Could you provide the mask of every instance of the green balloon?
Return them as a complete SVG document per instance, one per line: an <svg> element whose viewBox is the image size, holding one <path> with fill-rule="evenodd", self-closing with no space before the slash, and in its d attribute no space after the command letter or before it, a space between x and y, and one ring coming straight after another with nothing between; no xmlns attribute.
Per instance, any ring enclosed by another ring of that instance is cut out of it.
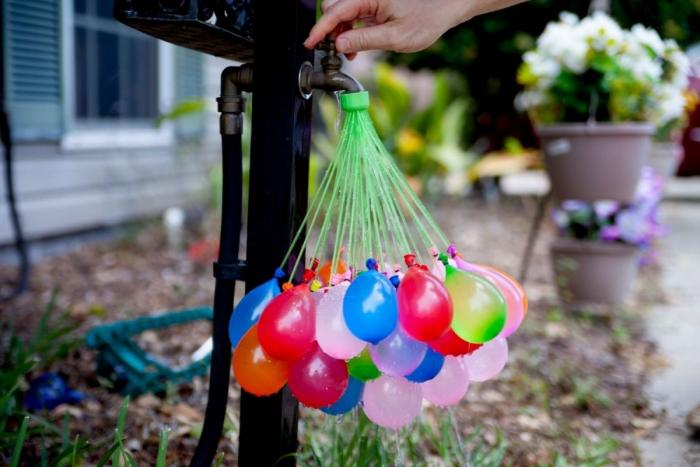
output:
<svg viewBox="0 0 700 467"><path fill-rule="evenodd" d="M365 348L359 355L349 360L347 364L349 374L353 377L364 382L378 378L382 374L380 372L373 362L367 348Z"/></svg>
<svg viewBox="0 0 700 467"><path fill-rule="evenodd" d="M498 289L487 279L476 274L459 269L451 265L447 265L445 285L453 302L453 319L451 328L459 337L468 342L478 344L482 344L495 338L500 334L505 324L507 316L507 306L504 298Z"/></svg>

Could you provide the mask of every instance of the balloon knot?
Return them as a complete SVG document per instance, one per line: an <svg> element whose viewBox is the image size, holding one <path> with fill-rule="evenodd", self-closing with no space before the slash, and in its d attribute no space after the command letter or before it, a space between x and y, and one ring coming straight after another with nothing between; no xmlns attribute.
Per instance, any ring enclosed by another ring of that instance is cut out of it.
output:
<svg viewBox="0 0 700 467"><path fill-rule="evenodd" d="M447 249L447 253L453 258L458 255L457 250L455 244L450 244Z"/></svg>
<svg viewBox="0 0 700 467"><path fill-rule="evenodd" d="M282 286L283 291L288 291L292 289L293 288L293 284L290 282L285 282Z"/></svg>
<svg viewBox="0 0 700 467"><path fill-rule="evenodd" d="M447 266L449 262L448 256L446 254L442 253L441 253L438 258L440 262L442 262L443 265Z"/></svg>
<svg viewBox="0 0 700 467"><path fill-rule="evenodd" d="M312 261L312 264L310 269L315 272L317 269L319 265L319 260L316 258L315 257Z"/></svg>
<svg viewBox="0 0 700 467"><path fill-rule="evenodd" d="M285 272L281 268L277 267L274 273L274 277L278 279L280 279L284 277L285 276Z"/></svg>
<svg viewBox="0 0 700 467"><path fill-rule="evenodd" d="M430 256L436 257L439 255L439 251L435 246L429 248L429 253L432 255Z"/></svg>
<svg viewBox="0 0 700 467"><path fill-rule="evenodd" d="M414 266L415 264L416 255L411 253L409 254L404 255L404 261L407 266L410 267Z"/></svg>
<svg viewBox="0 0 700 467"><path fill-rule="evenodd" d="M304 282L308 282L312 280L315 276L316 274L313 270L309 269L307 269L304 271L303 278Z"/></svg>
<svg viewBox="0 0 700 467"><path fill-rule="evenodd" d="M390 281L395 288L398 288L400 284L400 279L398 275L395 275L390 278Z"/></svg>
<svg viewBox="0 0 700 467"><path fill-rule="evenodd" d="M310 286L310 290L311 292L315 292L319 290L322 286L322 283L317 279L315 279L311 281Z"/></svg>
<svg viewBox="0 0 700 467"><path fill-rule="evenodd" d="M378 268L378 264L375 258L368 258L366 262L367 269L371 271L373 270L377 270Z"/></svg>

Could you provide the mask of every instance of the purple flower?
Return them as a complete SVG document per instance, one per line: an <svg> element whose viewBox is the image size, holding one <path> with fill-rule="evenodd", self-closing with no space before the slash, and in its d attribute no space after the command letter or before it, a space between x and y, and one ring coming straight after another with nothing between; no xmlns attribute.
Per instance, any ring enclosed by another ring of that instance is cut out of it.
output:
<svg viewBox="0 0 700 467"><path fill-rule="evenodd" d="M600 231L600 236L603 241L612 242L616 241L620 239L620 232L618 227L614 225L604 226Z"/></svg>
<svg viewBox="0 0 700 467"><path fill-rule="evenodd" d="M639 244L646 243L648 235L647 223L644 214L635 209L631 208L622 211L616 216L615 223L619 230L620 238L623 242L634 244Z"/></svg>
<svg viewBox="0 0 700 467"><path fill-rule="evenodd" d="M604 220L608 219L611 215L615 214L620 208L619 202L614 201L598 201L593 204L593 208L599 220Z"/></svg>

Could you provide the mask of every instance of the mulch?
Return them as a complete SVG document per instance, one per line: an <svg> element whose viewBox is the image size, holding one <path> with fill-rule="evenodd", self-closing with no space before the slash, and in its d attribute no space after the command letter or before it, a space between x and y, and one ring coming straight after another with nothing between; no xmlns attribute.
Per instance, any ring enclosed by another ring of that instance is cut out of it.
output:
<svg viewBox="0 0 700 467"><path fill-rule="evenodd" d="M505 371L496 381L472 385L465 400L453 411L465 436L478 425L484 428L485 443L496 443L498 429L508 442L507 464L530 465L553 462L557 454L575 463L609 440L618 444L608 461L621 465L637 465L634 437L653 433L662 415L652 412L643 393L647 372L661 363L643 330L644 307L663 299L663 291L657 287L661 267L646 268L640 275L635 298L623 309L575 311L559 307L550 272L547 243L554 233L551 226L545 225L533 258L526 288L531 306L523 328L509 340L512 355ZM57 308L79 323L79 334L98 324L169 310L212 303L213 290L210 249L169 249L160 225L156 221L134 228L131 233L115 241L83 244L74 251L41 260L32 270L30 291L2 308L1 321L11 321L20 335L29 333L53 293L57 293ZM437 219L468 260L496 266L515 276L536 202L530 199L505 199L497 203L470 200L443 202L433 209ZM167 465L187 465L196 444L206 400L207 379L198 378L159 397L144 395L131 402L127 422L127 445L141 466L155 463L159 430L166 425L172 428ZM86 434L93 444L108 443L113 436L121 396L111 393L94 371L95 354L82 346L65 360L52 366L75 388L87 392L88 398L76 406L61 406L45 416L58 421L68 412L73 432ZM164 331L143 333L139 340L144 347L176 365L185 364L191 353L209 336L209 323L197 323ZM237 439L238 388L232 383L226 434L220 445L229 466L235 460ZM203 243L214 244L217 230L211 218L187 236L188 244L202 241L204 231L211 236ZM14 275L14 268L0 267L0 283L6 283ZM25 456L39 455L39 440L30 439ZM316 412L302 411L302 417L320 416Z"/></svg>

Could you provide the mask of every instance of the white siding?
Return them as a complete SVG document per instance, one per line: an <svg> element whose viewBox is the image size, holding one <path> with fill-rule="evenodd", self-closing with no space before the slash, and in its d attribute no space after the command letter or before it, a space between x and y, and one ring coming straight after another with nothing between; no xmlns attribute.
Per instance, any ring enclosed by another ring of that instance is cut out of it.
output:
<svg viewBox="0 0 700 467"><path fill-rule="evenodd" d="M181 147L176 150L172 147L113 150L106 149L82 152L61 152L54 146L16 146L15 179L19 210L27 237L32 239L63 234L93 228L113 225L131 219L160 214L165 207L206 200L209 194L207 186L210 170L217 157L216 148ZM0 180L0 245L11 243L12 233L6 201L4 180Z"/></svg>

